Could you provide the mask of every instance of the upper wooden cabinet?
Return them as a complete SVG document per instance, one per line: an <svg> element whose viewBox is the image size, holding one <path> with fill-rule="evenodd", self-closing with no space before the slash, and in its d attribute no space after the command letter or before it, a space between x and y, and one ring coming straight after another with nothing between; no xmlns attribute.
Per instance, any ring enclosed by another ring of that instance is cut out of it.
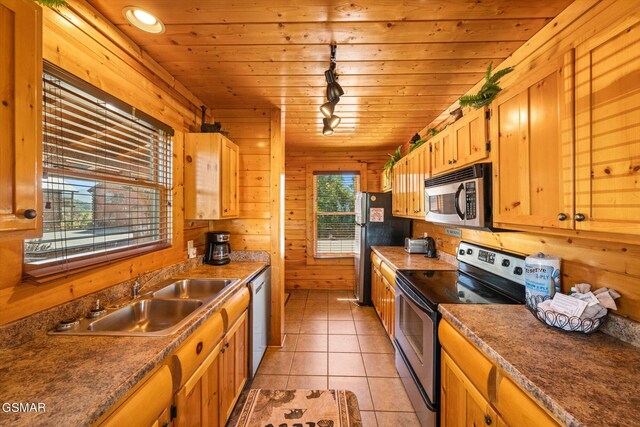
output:
<svg viewBox="0 0 640 427"><path fill-rule="evenodd" d="M487 108L469 111L466 115L430 139L431 174L435 175L453 169L474 163L486 158L489 151L488 143Z"/></svg>
<svg viewBox="0 0 640 427"><path fill-rule="evenodd" d="M424 180L430 176L429 169L429 161L428 144L425 143L403 158L394 166L393 175L393 216L399 216L420 219L424 219L425 215L424 208Z"/></svg>
<svg viewBox="0 0 640 427"><path fill-rule="evenodd" d="M494 180L494 201L493 208L494 222L528 226L539 226L568 229L572 227L572 118L572 53L567 53L564 57L522 77L521 83L502 92L492 104L492 140L496 141L493 166Z"/></svg>
<svg viewBox="0 0 640 427"><path fill-rule="evenodd" d="M579 230L635 234L640 235L640 22L627 28L614 30L608 29L578 45L576 49L576 155L575 159L576 175L576 193L575 228Z"/></svg>
<svg viewBox="0 0 640 427"><path fill-rule="evenodd" d="M220 133L190 133L185 135L185 213L186 219L204 220L234 218L239 217L239 182L238 178L239 162L239 147Z"/></svg>
<svg viewBox="0 0 640 427"><path fill-rule="evenodd" d="M0 232L19 232L20 237L37 237L41 230L41 207L42 121L42 12L40 7L30 0L0 0L0 213Z"/></svg>
<svg viewBox="0 0 640 427"><path fill-rule="evenodd" d="M392 191L392 171L387 172L386 170L383 170L380 176L381 182L381 191L383 192L387 192Z"/></svg>

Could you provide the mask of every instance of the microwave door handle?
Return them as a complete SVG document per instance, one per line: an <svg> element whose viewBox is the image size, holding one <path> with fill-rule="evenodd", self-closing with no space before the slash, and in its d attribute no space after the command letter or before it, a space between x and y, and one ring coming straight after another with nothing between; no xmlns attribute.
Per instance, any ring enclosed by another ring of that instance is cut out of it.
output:
<svg viewBox="0 0 640 427"><path fill-rule="evenodd" d="M461 211L460 207L459 198L460 195L464 189L464 185L462 184L461 183L456 191L454 198L454 203L456 211L461 220L464 220L465 214Z"/></svg>

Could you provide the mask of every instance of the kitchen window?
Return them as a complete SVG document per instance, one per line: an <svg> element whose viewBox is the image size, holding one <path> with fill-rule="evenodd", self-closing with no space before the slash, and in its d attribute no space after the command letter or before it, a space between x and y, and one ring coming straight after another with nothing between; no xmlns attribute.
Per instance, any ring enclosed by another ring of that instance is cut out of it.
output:
<svg viewBox="0 0 640 427"><path fill-rule="evenodd" d="M360 189L360 177L357 173L351 172L338 173L334 172L318 172L313 175L313 207L314 253L316 257L338 257L351 256L355 251L355 195Z"/></svg>
<svg viewBox="0 0 640 427"><path fill-rule="evenodd" d="M35 278L54 275L170 246L172 235L171 191L172 181L172 129L117 99L53 66L46 64L43 79L43 155L42 204L43 237L25 241L24 250L25 273Z"/></svg>

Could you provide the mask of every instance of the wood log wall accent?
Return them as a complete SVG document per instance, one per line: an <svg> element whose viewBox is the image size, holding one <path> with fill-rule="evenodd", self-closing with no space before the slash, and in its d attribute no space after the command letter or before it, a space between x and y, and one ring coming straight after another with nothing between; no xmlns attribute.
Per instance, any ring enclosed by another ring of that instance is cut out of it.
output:
<svg viewBox="0 0 640 427"><path fill-rule="evenodd" d="M307 192L306 184L306 163L317 163L330 162L334 163L359 161L367 164L367 191L375 192L380 190L380 176L383 164L389 159L386 151L376 150L340 151L334 150L322 151L310 150L308 151L287 151L286 156L286 168L285 235L285 287L289 289L352 289L354 281L353 260L348 258L321 260L316 260L315 264L309 265L307 261L306 211L307 199L313 196Z"/></svg>

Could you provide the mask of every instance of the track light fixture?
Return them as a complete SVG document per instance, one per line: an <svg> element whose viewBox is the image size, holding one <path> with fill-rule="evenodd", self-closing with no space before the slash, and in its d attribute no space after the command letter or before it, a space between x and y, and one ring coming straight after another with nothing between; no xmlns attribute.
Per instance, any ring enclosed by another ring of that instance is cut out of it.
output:
<svg viewBox="0 0 640 427"><path fill-rule="evenodd" d="M327 84L326 93L327 102L321 105L320 110L324 117L323 120L323 135L327 136L333 134L333 129L338 126L341 120L338 116L334 115L335 106L337 105L342 95L344 95L344 91L337 81L338 77L335 71L336 65L336 52L337 46L334 44L331 45L330 67L324 72L325 78Z"/></svg>

